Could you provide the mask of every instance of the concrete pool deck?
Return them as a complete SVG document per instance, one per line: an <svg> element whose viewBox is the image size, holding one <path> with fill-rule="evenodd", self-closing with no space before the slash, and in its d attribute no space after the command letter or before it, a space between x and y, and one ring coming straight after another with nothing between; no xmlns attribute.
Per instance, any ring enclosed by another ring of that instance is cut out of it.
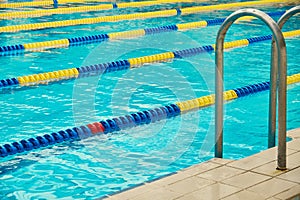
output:
<svg viewBox="0 0 300 200"><path fill-rule="evenodd" d="M157 180L108 197L107 200L124 200L128 199L133 200L154 200L158 199L165 200L187 200L216 199L233 200L237 199L248 200L254 200L267 199L271 200L286 199L300 200L300 128L289 131L288 136L294 139L287 143L287 164L288 170L284 171L276 170L277 147L272 148L251 156L238 160L230 160L214 158L206 162L189 167L169 176Z"/></svg>

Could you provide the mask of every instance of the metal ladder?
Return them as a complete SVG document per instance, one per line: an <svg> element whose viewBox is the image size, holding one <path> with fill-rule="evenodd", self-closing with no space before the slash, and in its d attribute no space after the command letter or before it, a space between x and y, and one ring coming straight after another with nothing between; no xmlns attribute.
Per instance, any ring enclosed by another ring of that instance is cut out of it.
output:
<svg viewBox="0 0 300 200"><path fill-rule="evenodd" d="M282 165L287 162L286 161L286 134L278 134L278 150L277 161L278 159L277 169L286 169L286 165ZM269 109L269 120L275 123L269 123L268 143L268 147L270 148L275 146L276 126L275 122L276 118L276 107L271 107L271 103ZM294 15L300 12L300 6L295 6L289 10L284 14L280 18L277 23L280 30L281 30L285 23ZM272 50L271 69L271 76L273 73L277 74L278 68L279 68L278 63L276 60L278 57L278 51L275 50L278 48L274 37L272 39L272 47L271 52ZM276 104L276 87L270 87L270 99L274 100L273 104L277 105ZM276 77L270 77L272 83L276 82ZM285 131L287 130L280 130L279 128L279 133ZM280 109L280 106L278 106L278 109ZM277 127L280 128L280 126ZM279 116L280 118L280 113Z"/></svg>
<svg viewBox="0 0 300 200"><path fill-rule="evenodd" d="M223 110L224 105L223 98L223 79L224 75L223 64L223 55L224 41L226 33L232 24L239 18L245 16L253 16L260 19L272 30L274 45L272 45L271 74L270 72L270 87L269 110L269 148L275 145L276 114L277 92L278 94L278 102L280 106L278 106L278 150L277 169L282 170L286 170L286 92L287 88L286 84L286 44L282 32L277 24L270 16L263 12L256 9L242 9L233 13L228 17L226 19L219 29L216 41L216 51L215 64L216 62L215 75L216 104L215 109L215 138L216 142L215 147L215 157L223 158L223 123L224 119ZM280 20L282 24L291 16L289 10Z"/></svg>

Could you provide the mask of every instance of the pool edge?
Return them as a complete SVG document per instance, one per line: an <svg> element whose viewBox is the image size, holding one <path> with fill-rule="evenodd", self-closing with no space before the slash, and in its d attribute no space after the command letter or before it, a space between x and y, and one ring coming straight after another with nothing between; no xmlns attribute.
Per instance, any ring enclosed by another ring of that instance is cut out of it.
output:
<svg viewBox="0 0 300 200"><path fill-rule="evenodd" d="M300 194L300 127L287 132L288 137L293 139L287 143L287 152L288 170L284 171L275 170L276 166L277 147L271 148L245 158L238 160L231 160L215 158L210 160L181 170L176 173L165 176L154 181L145 183L136 187L105 197L105 199L111 200L122 199L181 199L207 199L211 198L216 199L267 199L271 198L278 199L297 199Z"/></svg>

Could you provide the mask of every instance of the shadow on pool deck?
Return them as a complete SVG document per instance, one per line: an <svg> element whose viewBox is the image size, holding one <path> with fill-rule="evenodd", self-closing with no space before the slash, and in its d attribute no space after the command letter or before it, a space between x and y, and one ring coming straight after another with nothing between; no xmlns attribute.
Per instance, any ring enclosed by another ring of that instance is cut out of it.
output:
<svg viewBox="0 0 300 200"><path fill-rule="evenodd" d="M158 199L163 200L170 200L174 199L183 200L219 199L230 200L240 199L245 200L276 199L285 199L300 200L300 128L289 131L288 136L294 139L287 143L287 164L288 170L284 171L276 170L276 165L277 147L272 148L240 160L230 160L215 158L208 161L182 170L177 173L134 188L108 197L107 200L124 200L128 199L133 200L154 200Z"/></svg>

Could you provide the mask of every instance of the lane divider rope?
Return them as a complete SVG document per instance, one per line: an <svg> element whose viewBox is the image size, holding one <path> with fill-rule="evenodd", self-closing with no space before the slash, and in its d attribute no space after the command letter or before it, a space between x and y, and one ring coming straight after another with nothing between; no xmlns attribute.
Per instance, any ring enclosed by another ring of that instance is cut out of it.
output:
<svg viewBox="0 0 300 200"><path fill-rule="evenodd" d="M134 2L116 3L102 4L98 5L86 6L71 7L63 8L38 10L30 11L12 12L0 13L0 19L24 18L32 17L36 17L47 16L57 14L64 14L77 13L94 11L107 10L115 9L120 8L141 7L154 6L154 5L167 4L172 4L186 2L192 3L195 1L191 0L161 0L157 1L148 1ZM58 5L58 1L57 0L53 0L53 6Z"/></svg>
<svg viewBox="0 0 300 200"><path fill-rule="evenodd" d="M144 64L161 62L170 61L176 58L180 59L183 58L193 56L206 52L214 52L214 45L208 45L199 47L162 53L139 57L135 58L131 58L126 60L120 60L107 63L98 64L87 66L56 71L52 72L48 72L24 76L20 76L15 78L11 78L0 80L0 89L5 87L18 86L25 86L38 85L52 83L70 79L81 78L88 76L99 75L99 74L139 67L143 66ZM272 39L272 35L268 35L264 36L261 36L238 40L224 43L224 48L227 49L246 46L255 43ZM300 29L295 31L283 32L284 37L294 37L300 35Z"/></svg>
<svg viewBox="0 0 300 200"><path fill-rule="evenodd" d="M78 3L95 2L108 2L105 0L70 0L38 0L40 1L24 2L6 3L2 3L0 4L0 8L16 8L25 7L29 7L46 6L53 5L56 3L53 1L57 1L57 3L62 4Z"/></svg>
<svg viewBox="0 0 300 200"><path fill-rule="evenodd" d="M11 52L17 51L19 52L24 50L28 52L33 51L38 51L46 49L55 48L60 48L69 47L93 43L102 42L107 40L112 41L118 39L134 38L153 34L157 34L165 32L178 31L194 29L199 28L203 28L209 26L213 26L222 24L226 18L218 18L214 19L206 20L177 24L167 25L163 26L132 30L128 31L107 33L95 35L83 36L62 39L31 43L10 45L0 47L0 52L10 52L6 54L0 54L3 56L7 55L11 55ZM269 13L267 14L272 17L284 15L285 11L278 11ZM249 20L249 18L242 18L237 21L245 20Z"/></svg>
<svg viewBox="0 0 300 200"><path fill-rule="evenodd" d="M186 15L198 13L206 11L219 10L230 9L238 7L263 5L279 3L281 4L284 2L294 2L295 0L270 0L266 1L257 1L243 2L223 4L206 6L198 6L179 9L179 8L175 9L163 10L148 12L144 12L128 14L107 16L103 16L91 18L86 18L70 20L55 21L38 23L16 25L0 27L0 32L13 32L34 30L50 28L62 27L80 25L89 24L93 24L105 22L115 22L127 20L147 19L151 18L164 17L168 17L180 15Z"/></svg>
<svg viewBox="0 0 300 200"><path fill-rule="evenodd" d="M163 120L175 117L193 110L199 109L215 104L215 95L213 94L198 98L172 104L148 110L142 111L111 119L108 119L80 126L43 135L21 140L17 142L7 143L1 146L0 147L0 157L4 157L30 151L37 149L59 144L63 142L80 140L99 134L105 134L119 131L138 126L157 122ZM225 101L228 101L264 91L270 89L270 82L263 82L261 83L253 84L226 91L223 93ZM298 83L300 82L300 73L287 77L287 84Z"/></svg>

